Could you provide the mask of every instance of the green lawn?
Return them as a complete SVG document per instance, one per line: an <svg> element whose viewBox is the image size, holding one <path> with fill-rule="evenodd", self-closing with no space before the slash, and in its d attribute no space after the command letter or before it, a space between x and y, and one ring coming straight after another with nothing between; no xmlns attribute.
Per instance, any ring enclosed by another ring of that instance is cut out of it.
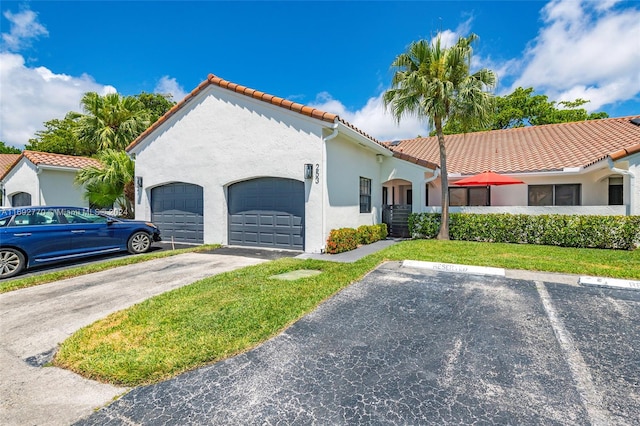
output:
<svg viewBox="0 0 640 426"><path fill-rule="evenodd" d="M351 264L286 258L215 276L153 298L131 308L111 315L76 333L63 343L54 361L55 365L70 369L92 379L118 384L133 386L159 381L248 350L282 331L334 293L362 277L383 261L408 259L468 264L625 278L640 279L640 252L561 248L555 247L426 240L402 242ZM314 269L323 271L319 275L292 281L272 280L273 275L299 269Z"/></svg>
<svg viewBox="0 0 640 426"><path fill-rule="evenodd" d="M111 260L106 260L103 262L86 265L59 271L21 278L18 275L16 278L0 281L0 293L16 290L37 285L44 284L65 279L122 266L175 255L188 252L212 250L221 246L219 245L204 245L191 248L153 252Z"/></svg>

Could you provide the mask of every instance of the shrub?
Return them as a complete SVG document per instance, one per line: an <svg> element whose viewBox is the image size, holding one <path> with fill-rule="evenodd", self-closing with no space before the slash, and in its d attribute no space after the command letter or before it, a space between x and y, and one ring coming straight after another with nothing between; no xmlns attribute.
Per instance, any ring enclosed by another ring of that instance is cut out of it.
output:
<svg viewBox="0 0 640 426"><path fill-rule="evenodd" d="M374 226L367 225L363 225L357 228L357 233L359 241L359 244L370 244L378 240L378 229Z"/></svg>
<svg viewBox="0 0 640 426"><path fill-rule="evenodd" d="M454 240L513 243L523 243L584 248L630 249L640 247L640 217L635 216L548 215L476 214L455 213L450 215L450 238ZM413 238L432 238L436 236L440 225L440 215L429 213L410 214L409 221L409 228Z"/></svg>
<svg viewBox="0 0 640 426"><path fill-rule="evenodd" d="M355 249L358 245L369 244L384 239L388 235L386 223L376 225L362 225L356 229L350 228L344 228L331 230L326 246L326 253L335 254Z"/></svg>
<svg viewBox="0 0 640 426"><path fill-rule="evenodd" d="M359 243L359 239L357 231L352 228L341 228L337 229L331 230L326 246L326 253L335 254L355 249Z"/></svg>

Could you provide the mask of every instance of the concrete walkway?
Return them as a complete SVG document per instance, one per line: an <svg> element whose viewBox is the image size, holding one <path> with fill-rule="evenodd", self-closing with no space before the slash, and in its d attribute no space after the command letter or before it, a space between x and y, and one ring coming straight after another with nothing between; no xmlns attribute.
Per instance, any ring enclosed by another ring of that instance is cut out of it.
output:
<svg viewBox="0 0 640 426"><path fill-rule="evenodd" d="M85 379L71 372L53 367L43 367L53 356L58 344L79 329L104 317L154 296L216 274L266 261L252 257L194 253L188 253L127 266L7 293L0 295L0 425L61 425L70 424L109 402L128 390Z"/></svg>
<svg viewBox="0 0 640 426"><path fill-rule="evenodd" d="M321 254L311 253L306 253L296 256L296 258L303 259L312 259L335 262L352 263L357 261L366 256L381 250L392 245L402 241L402 239L386 239L370 244L362 246L354 250L337 254L331 254L325 253Z"/></svg>

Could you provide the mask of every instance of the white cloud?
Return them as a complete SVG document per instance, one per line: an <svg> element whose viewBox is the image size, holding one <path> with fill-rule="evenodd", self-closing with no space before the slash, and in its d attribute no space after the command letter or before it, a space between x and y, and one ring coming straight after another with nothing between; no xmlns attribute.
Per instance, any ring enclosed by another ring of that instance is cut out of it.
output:
<svg viewBox="0 0 640 426"><path fill-rule="evenodd" d="M37 22L37 14L30 10L25 10L15 14L9 11L4 12L4 16L10 23L10 32L2 34L2 39L5 46L8 50L16 51L29 45L32 39L36 39L40 36L48 36L48 31L44 26Z"/></svg>
<svg viewBox="0 0 640 426"><path fill-rule="evenodd" d="M176 78L172 78L168 76L163 76L158 82L154 90L155 93L166 94L172 94L172 101L178 102L182 100L187 94L187 93L182 86L178 84Z"/></svg>
<svg viewBox="0 0 640 426"><path fill-rule="evenodd" d="M19 54L4 52L0 52L0 86L2 90L0 94L0 140L10 145L22 147L33 137L36 131L44 128L43 123L52 119L62 118L70 111L80 111L80 101L84 93L91 91L101 94L116 92L115 87L102 85L95 82L93 78L87 75L77 77L61 74L57 74L44 67L30 68L25 65L24 58Z"/></svg>
<svg viewBox="0 0 640 426"><path fill-rule="evenodd" d="M512 85L511 90L518 86L531 87L557 101L583 98L592 101L584 106L590 111L601 109L602 106L632 99L640 95L640 10L634 7L619 8L617 0L599 2L568 0L551 0L542 11L543 25L536 38L524 53L520 75Z"/></svg>
<svg viewBox="0 0 640 426"><path fill-rule="evenodd" d="M392 140L414 138L419 135L427 137L429 132L427 123L421 121L414 117L404 117L399 126L396 122L392 115L385 110L382 100L382 94L376 97L371 97L361 109L353 111L348 110L340 101L332 98L330 94L323 92L317 96L316 100L308 105L309 106L338 115L364 132L382 141L388 141Z"/></svg>

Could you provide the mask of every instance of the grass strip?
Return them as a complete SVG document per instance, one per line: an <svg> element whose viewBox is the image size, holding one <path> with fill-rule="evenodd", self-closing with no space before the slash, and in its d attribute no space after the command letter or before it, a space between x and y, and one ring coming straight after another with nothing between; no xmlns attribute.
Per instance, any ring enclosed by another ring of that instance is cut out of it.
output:
<svg viewBox="0 0 640 426"><path fill-rule="evenodd" d="M63 343L54 361L55 365L72 370L88 378L120 385L134 386L156 382L195 368L218 361L250 349L279 333L339 290L360 279L384 260L403 260L407 259L455 263L625 278L640 278L640 250L635 252L449 241L420 240L400 243L350 264L286 258L214 276L185 287L157 296L126 310L115 313L77 332ZM269 277L299 269L315 269L323 271L320 275L292 281L277 280Z"/></svg>
<svg viewBox="0 0 640 426"><path fill-rule="evenodd" d="M0 293L2 293L70 278L114 268L116 267L134 264L150 260L172 256L183 253L213 250L220 247L220 245L203 245L195 247L183 249L171 250L166 250L129 256L112 260L80 266L73 268L21 278L14 278L4 281L0 281Z"/></svg>

